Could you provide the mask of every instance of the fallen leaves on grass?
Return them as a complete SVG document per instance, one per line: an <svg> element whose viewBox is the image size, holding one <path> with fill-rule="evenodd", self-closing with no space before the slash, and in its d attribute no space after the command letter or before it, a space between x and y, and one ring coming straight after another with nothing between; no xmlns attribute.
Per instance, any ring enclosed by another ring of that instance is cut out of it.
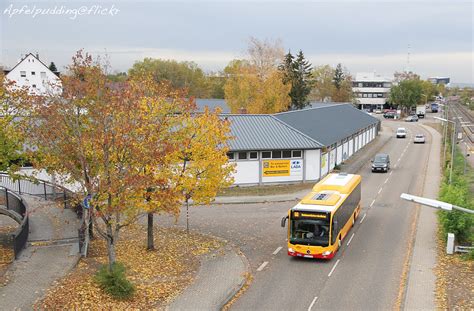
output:
<svg viewBox="0 0 474 311"><path fill-rule="evenodd" d="M45 298L35 304L35 309L102 309L161 309L184 289L191 281L199 265L199 260L198 256L222 247L223 243L202 235L191 233L187 236L185 231L178 229L155 229L155 251L146 251L146 227L134 226L123 230L117 248L117 260L125 265L127 278L136 286L136 294L129 300L115 300L100 289L93 277L99 267L107 262L106 246L102 239L97 238L92 241L90 248L89 257L82 259L74 270L48 291Z"/></svg>
<svg viewBox="0 0 474 311"><path fill-rule="evenodd" d="M439 309L448 310L474 310L474 261L463 261L460 254L450 255L446 255L445 241L439 237L437 242L438 256L438 263L435 269L435 273L437 278L436 283L436 302Z"/></svg>

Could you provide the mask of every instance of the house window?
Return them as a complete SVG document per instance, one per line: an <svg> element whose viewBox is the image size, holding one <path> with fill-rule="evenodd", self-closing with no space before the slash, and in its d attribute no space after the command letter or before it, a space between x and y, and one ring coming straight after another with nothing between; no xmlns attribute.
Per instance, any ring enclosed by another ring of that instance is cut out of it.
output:
<svg viewBox="0 0 474 311"><path fill-rule="evenodd" d="M34 70L33 72L32 70L31 75L33 75L34 77L35 73Z"/></svg>
<svg viewBox="0 0 474 311"><path fill-rule="evenodd" d="M250 152L249 153L249 159L258 159L258 152L254 151Z"/></svg>
<svg viewBox="0 0 474 311"><path fill-rule="evenodd" d="M282 158L282 151L280 150L273 150L272 153L272 158Z"/></svg>
<svg viewBox="0 0 474 311"><path fill-rule="evenodd" d="M291 158L291 150L284 150L283 153L283 158Z"/></svg>
<svg viewBox="0 0 474 311"><path fill-rule="evenodd" d="M300 150L293 150L292 153L292 157L295 158L301 158L302 156L302 151Z"/></svg>
<svg viewBox="0 0 474 311"><path fill-rule="evenodd" d="M26 71L20 71L20 76L22 77L26 77Z"/></svg>
<svg viewBox="0 0 474 311"><path fill-rule="evenodd" d="M271 158L271 153L272 155L271 151L263 151L262 154L262 158Z"/></svg>
<svg viewBox="0 0 474 311"><path fill-rule="evenodd" d="M238 159L241 160L246 160L247 158L247 153L245 152L239 152L238 155Z"/></svg>
<svg viewBox="0 0 474 311"><path fill-rule="evenodd" d="M228 154L227 152L227 156L229 160L234 160L234 153L233 152L229 152Z"/></svg>
<svg viewBox="0 0 474 311"><path fill-rule="evenodd" d="M35 88L36 88L36 84L33 84L32 87Z"/></svg>

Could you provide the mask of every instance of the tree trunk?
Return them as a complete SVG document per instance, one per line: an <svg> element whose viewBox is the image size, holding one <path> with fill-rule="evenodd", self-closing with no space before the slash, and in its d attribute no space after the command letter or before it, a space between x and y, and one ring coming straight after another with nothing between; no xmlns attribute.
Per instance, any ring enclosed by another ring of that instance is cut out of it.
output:
<svg viewBox="0 0 474 311"><path fill-rule="evenodd" d="M147 236L147 250L154 250L154 230L153 226L154 214L152 213L148 213L148 217Z"/></svg>
<svg viewBox="0 0 474 311"><path fill-rule="evenodd" d="M111 224L107 224L107 245L108 257L109 273L110 271L111 273L113 264L116 262L115 244L115 240Z"/></svg>

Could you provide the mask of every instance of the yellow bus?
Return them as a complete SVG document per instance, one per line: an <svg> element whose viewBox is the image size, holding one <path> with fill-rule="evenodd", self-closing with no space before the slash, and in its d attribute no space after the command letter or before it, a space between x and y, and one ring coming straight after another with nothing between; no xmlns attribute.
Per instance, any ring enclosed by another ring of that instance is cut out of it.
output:
<svg viewBox="0 0 474 311"><path fill-rule="evenodd" d="M342 241L356 221L361 209L361 176L352 174L339 173L337 174L329 174L312 188L312 191L307 195L296 205L289 210L287 216L283 217L281 224L284 228L287 219L288 221L288 255L299 257L331 259L341 246Z"/></svg>

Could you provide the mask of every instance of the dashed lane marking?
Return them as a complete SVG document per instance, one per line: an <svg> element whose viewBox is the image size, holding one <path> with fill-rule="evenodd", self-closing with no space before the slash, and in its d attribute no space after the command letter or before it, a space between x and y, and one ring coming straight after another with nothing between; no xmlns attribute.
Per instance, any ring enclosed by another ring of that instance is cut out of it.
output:
<svg viewBox="0 0 474 311"><path fill-rule="evenodd" d="M332 274L336 268L340 260L341 259L338 259L335 264L331 270L328 275L328 277L331 277Z"/></svg>
<svg viewBox="0 0 474 311"><path fill-rule="evenodd" d="M315 297L308 308L308 311L312 311L311 310L318 298L319 297Z"/></svg>
<svg viewBox="0 0 474 311"><path fill-rule="evenodd" d="M363 222L367 214L365 213L362 218L360 222L361 224Z"/></svg>
<svg viewBox="0 0 474 311"><path fill-rule="evenodd" d="M391 176L393 173L393 171L391 171L389 175Z"/></svg>
<svg viewBox="0 0 474 311"><path fill-rule="evenodd" d="M283 247L282 248L281 246L277 248L273 253L273 255L279 254L278 253Z"/></svg>
<svg viewBox="0 0 474 311"><path fill-rule="evenodd" d="M350 244L352 240L355 235L355 233L352 233L352 234L347 244L348 247L349 245Z"/></svg>
<svg viewBox="0 0 474 311"><path fill-rule="evenodd" d="M379 195L382 191L382 188L380 188L378 192Z"/></svg>
<svg viewBox="0 0 474 311"><path fill-rule="evenodd" d="M266 261L262 263L258 269L257 267L257 271L259 271L259 272L263 270L269 262Z"/></svg>
<svg viewBox="0 0 474 311"><path fill-rule="evenodd" d="M375 199L371 202L370 207L370 208L374 205L375 201Z"/></svg>
<svg viewBox="0 0 474 311"><path fill-rule="evenodd" d="M385 185L387 183L389 179L387 178L384 183Z"/></svg>

